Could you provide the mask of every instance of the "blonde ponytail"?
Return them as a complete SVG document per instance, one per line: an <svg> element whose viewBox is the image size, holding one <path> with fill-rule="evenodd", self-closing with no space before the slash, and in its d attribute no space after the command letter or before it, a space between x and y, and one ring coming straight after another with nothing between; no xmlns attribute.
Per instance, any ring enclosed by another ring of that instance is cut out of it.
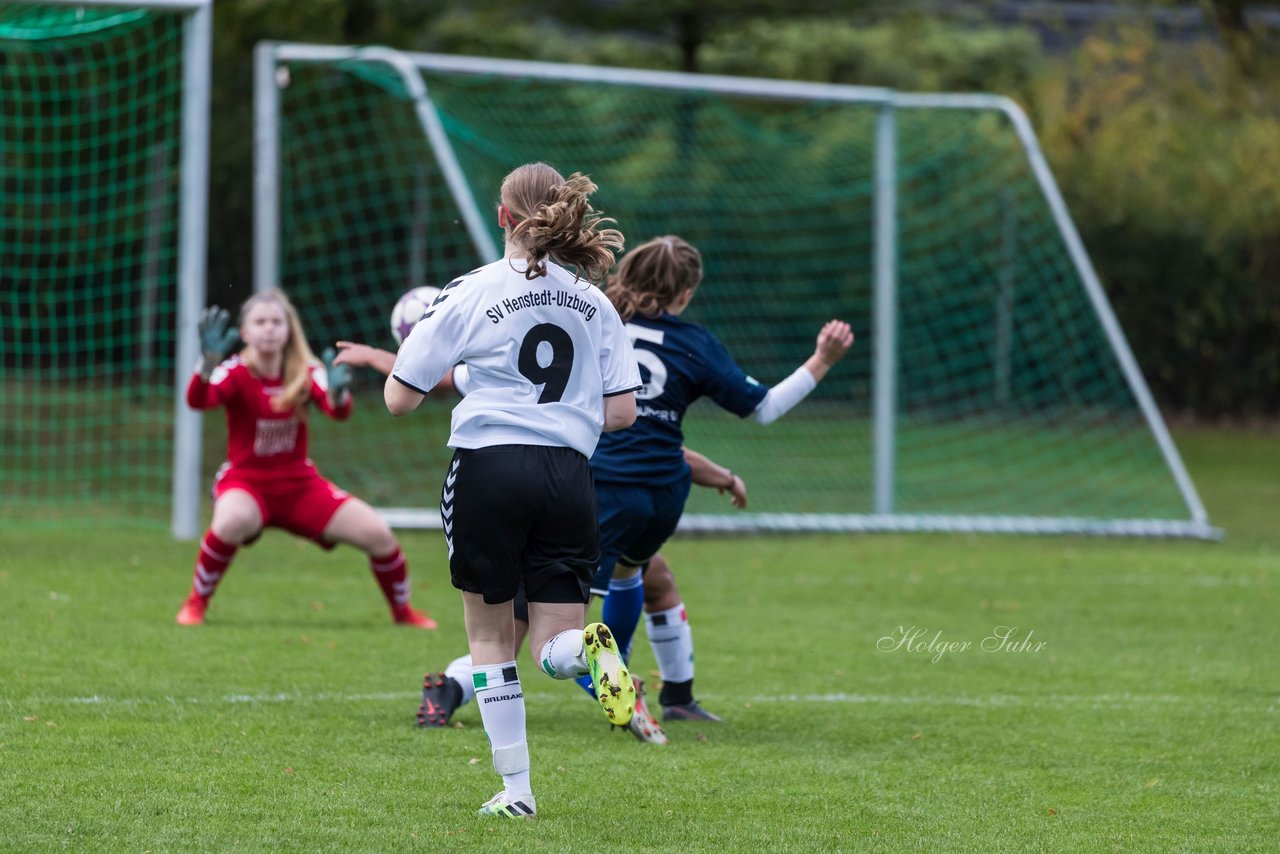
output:
<svg viewBox="0 0 1280 854"><path fill-rule="evenodd" d="M501 202L511 218L510 239L524 251L527 264L524 277L530 280L547 275L546 260L576 268L580 277L592 282L602 282L614 262L614 252L624 248L624 236L618 229L600 227L614 221L593 210L587 199L598 187L586 176L575 172L566 180L553 168L543 163L532 163L520 167L508 174L502 183Z"/></svg>

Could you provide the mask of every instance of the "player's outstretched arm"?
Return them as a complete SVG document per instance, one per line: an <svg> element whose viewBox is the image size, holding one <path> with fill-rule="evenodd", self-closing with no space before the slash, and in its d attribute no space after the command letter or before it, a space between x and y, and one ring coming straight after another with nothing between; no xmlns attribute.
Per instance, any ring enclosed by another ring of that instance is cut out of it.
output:
<svg viewBox="0 0 1280 854"><path fill-rule="evenodd" d="M848 323L834 319L827 322L819 332L814 354L804 363L804 367L813 375L815 382L820 382L834 365L841 360L853 343L855 337Z"/></svg>
<svg viewBox="0 0 1280 854"><path fill-rule="evenodd" d="M197 324L197 330L201 348L201 356L186 390L186 401L188 406L196 410L206 410L222 405L234 393L232 384L224 383L212 384L211 379L215 370L239 337L237 329L229 329L230 317L226 310L216 306L210 306L202 311Z"/></svg>
<svg viewBox="0 0 1280 854"><path fill-rule="evenodd" d="M684 446L682 450L686 461L690 466L693 484L716 489L721 494L729 492L732 505L739 509L745 509L747 505L747 489L743 480L729 469Z"/></svg>
<svg viewBox="0 0 1280 854"><path fill-rule="evenodd" d="M239 337L238 330L228 328L230 323L230 316L226 309L216 306L209 306L203 310L197 324L197 330L201 345L201 361L198 371L202 379L207 380Z"/></svg>
<svg viewBox="0 0 1280 854"><path fill-rule="evenodd" d="M833 319L825 324L819 332L814 353L788 377L769 389L766 396L752 414L753 419L762 424L770 424L787 412L807 396L826 375L830 368L842 358L854 341L854 335L848 323Z"/></svg>
<svg viewBox="0 0 1280 854"><path fill-rule="evenodd" d="M351 341L336 341L338 352L334 360L334 365L345 365L370 368L389 378L394 366L396 353ZM429 396L433 397L465 393L454 377L465 375L465 366L459 365L449 371L436 386L432 388Z"/></svg>
<svg viewBox="0 0 1280 854"><path fill-rule="evenodd" d="M396 355L392 352L355 342L341 340L336 342L337 354L333 361L333 365L347 365L353 368L364 367L373 369L385 376L389 376L394 366Z"/></svg>
<svg viewBox="0 0 1280 854"><path fill-rule="evenodd" d="M350 401L350 388L353 376L352 368L348 365L337 363L336 358L336 352L334 348L330 347L325 349L321 357L327 376L328 396L330 406L336 410Z"/></svg>

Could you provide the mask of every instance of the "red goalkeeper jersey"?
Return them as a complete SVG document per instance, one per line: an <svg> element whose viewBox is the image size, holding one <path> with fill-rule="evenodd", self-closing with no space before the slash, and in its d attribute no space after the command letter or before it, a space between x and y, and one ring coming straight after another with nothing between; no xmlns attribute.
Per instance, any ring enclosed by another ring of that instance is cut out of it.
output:
<svg viewBox="0 0 1280 854"><path fill-rule="evenodd" d="M186 397L188 405L198 410L225 406L228 426L228 462L233 469L282 477L312 473L315 469L308 457L307 424L296 407L277 412L271 405L271 399L283 389L280 378L262 378L255 376L237 355L226 360L213 371L207 382L195 373L189 384ZM328 401L327 374L319 362L310 365L310 400L331 417L341 421L350 414L352 406L350 395L343 405L334 408Z"/></svg>

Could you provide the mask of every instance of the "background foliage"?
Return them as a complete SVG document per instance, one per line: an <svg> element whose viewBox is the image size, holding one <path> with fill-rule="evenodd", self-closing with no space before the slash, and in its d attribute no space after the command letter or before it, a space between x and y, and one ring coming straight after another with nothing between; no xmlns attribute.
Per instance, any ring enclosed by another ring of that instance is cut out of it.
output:
<svg viewBox="0 0 1280 854"><path fill-rule="evenodd" d="M405 49L888 86L905 90L987 91L1010 95L1028 110L1094 262L1159 402L1169 412L1205 417L1273 415L1280 411L1280 149L1280 72L1274 31L1249 26L1240 2L1205 3L1204 27L1171 31L1152 15L1121 16L1086 33L1053 33L1050 23L993 23L999 3L940 4L950 15L912 13L907 5L850 0L803 3L660 0L595 3L588 0L419 3L402 0L316 0L304 6L255 0L221 0L215 10L210 300L233 305L251 289L252 46L259 39L389 45Z"/></svg>

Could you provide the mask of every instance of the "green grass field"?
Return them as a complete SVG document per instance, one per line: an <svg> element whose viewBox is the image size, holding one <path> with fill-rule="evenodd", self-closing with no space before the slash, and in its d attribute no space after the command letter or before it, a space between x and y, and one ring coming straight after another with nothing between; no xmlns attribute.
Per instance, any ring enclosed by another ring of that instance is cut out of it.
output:
<svg viewBox="0 0 1280 854"><path fill-rule="evenodd" d="M722 725L671 725L669 747L648 747L609 727L578 688L541 677L522 659L539 821L486 823L471 813L499 787L475 706L459 711L456 729L421 731L412 726L420 677L464 651L460 606L447 580L440 535L410 532L403 537L417 583L416 602L441 619L437 633L393 628L360 556L347 549L328 554L277 532L240 554L201 629L181 629L171 622L189 582L194 547L148 530L4 528L0 579L0 850L508 850L1270 851L1280 831L1280 692L1275 591L1280 563L1280 434L1195 430L1175 436L1226 543L955 536L862 536L676 540L668 548L696 629L699 699L726 719ZM919 640L973 644L944 654L886 646L916 628ZM1023 652L980 648L1003 625L1031 644ZM649 673L653 657L640 637L634 669Z"/></svg>

